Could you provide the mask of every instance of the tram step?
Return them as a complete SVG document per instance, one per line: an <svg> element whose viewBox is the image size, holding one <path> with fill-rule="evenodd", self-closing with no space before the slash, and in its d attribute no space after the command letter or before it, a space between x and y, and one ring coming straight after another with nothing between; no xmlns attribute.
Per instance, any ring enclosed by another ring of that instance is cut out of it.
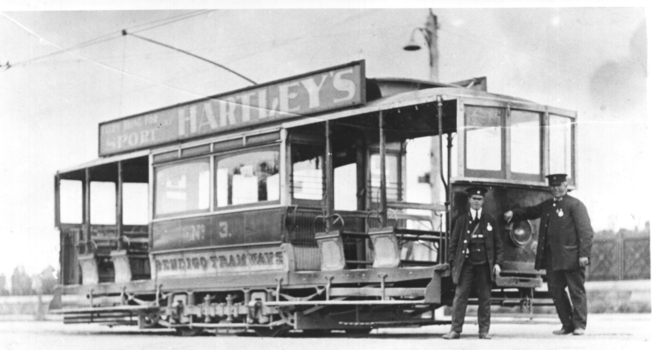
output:
<svg viewBox="0 0 657 350"><path fill-rule="evenodd" d="M418 326L429 325L434 325L451 324L451 320L432 320L428 319L426 320L417 320L395 321L388 321L366 322L340 322L338 323L345 326L366 327L406 327L414 325Z"/></svg>

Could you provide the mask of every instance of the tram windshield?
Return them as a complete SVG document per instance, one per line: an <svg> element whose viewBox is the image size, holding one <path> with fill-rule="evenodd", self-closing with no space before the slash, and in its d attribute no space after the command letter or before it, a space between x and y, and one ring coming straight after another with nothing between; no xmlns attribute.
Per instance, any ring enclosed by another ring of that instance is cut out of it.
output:
<svg viewBox="0 0 657 350"><path fill-rule="evenodd" d="M541 162L540 164L541 157L540 142L541 138L540 125L540 114L535 112L516 110L511 110L509 118L510 167L511 174L513 178L541 181Z"/></svg>
<svg viewBox="0 0 657 350"><path fill-rule="evenodd" d="M550 115L549 124L549 133L550 137L549 148L549 167L551 173L561 173L572 174L572 121L568 118L555 115Z"/></svg>
<svg viewBox="0 0 657 350"><path fill-rule="evenodd" d="M547 113L543 111L516 109L499 106L484 106L466 105L464 109L465 163L464 176L469 177L526 181L531 182L543 182L545 174L554 173L565 173L573 175L573 118Z"/></svg>

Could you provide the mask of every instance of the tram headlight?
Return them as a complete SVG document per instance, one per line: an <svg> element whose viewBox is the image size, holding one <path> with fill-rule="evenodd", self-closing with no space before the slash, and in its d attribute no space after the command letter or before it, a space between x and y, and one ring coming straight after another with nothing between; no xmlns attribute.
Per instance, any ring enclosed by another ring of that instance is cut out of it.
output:
<svg viewBox="0 0 657 350"><path fill-rule="evenodd" d="M516 245L520 247L524 246L531 241L532 234L533 228L527 220L513 223L509 232L510 238L512 242Z"/></svg>

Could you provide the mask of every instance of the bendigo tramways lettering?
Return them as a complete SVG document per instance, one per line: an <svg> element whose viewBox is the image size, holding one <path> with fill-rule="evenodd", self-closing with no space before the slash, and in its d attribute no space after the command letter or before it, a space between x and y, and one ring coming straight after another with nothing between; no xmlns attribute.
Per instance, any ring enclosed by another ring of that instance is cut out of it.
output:
<svg viewBox="0 0 657 350"><path fill-rule="evenodd" d="M158 272L163 271L178 271L197 270L220 269L259 267L282 267L284 263L283 260L283 253L279 251L277 252L241 253L229 254L211 254L199 256L189 257L154 258L155 267Z"/></svg>

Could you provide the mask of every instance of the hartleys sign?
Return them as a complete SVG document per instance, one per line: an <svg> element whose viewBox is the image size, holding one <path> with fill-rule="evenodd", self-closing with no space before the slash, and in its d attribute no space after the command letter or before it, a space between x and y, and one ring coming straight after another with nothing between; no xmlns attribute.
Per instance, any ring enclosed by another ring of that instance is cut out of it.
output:
<svg viewBox="0 0 657 350"><path fill-rule="evenodd" d="M358 61L298 76L259 85L228 93L186 103L155 111L103 123L99 127L99 152L100 156L145 148L176 141L181 141L201 136L310 114L363 104L365 100L365 61Z"/></svg>

